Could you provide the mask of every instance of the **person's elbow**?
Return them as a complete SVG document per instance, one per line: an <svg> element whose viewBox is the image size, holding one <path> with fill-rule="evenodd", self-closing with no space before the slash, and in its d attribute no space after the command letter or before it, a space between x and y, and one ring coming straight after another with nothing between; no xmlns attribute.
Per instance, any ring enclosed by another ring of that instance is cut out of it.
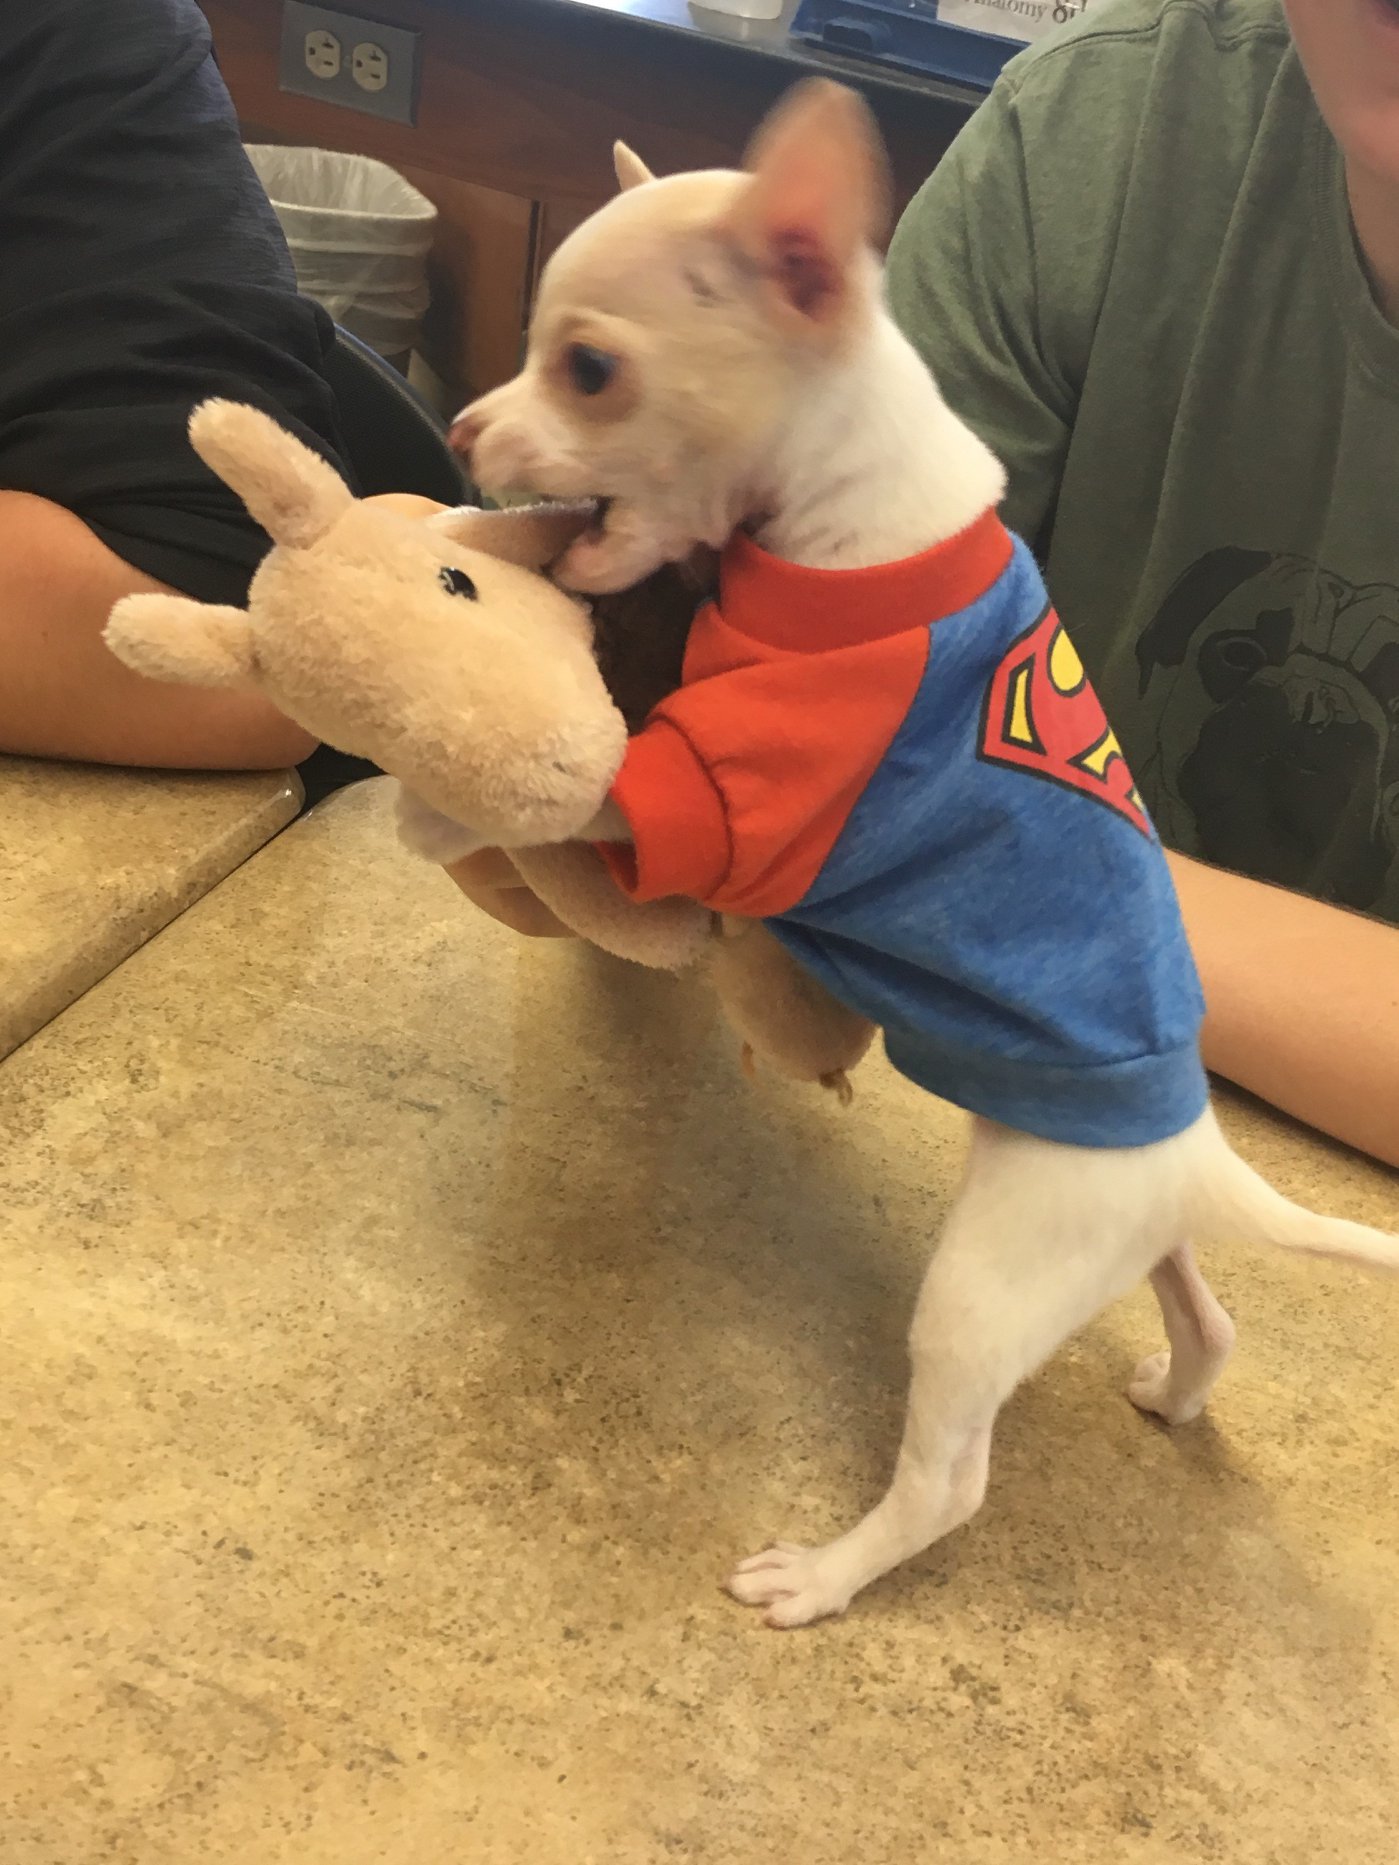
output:
<svg viewBox="0 0 1399 1865"><path fill-rule="evenodd" d="M175 688L128 675L130 705L117 712L106 704L62 734L52 731L47 742L22 745L18 749L43 756L76 757L85 761L142 767L225 773L284 771L302 762L317 748L317 738L279 710L265 694L250 690Z"/></svg>
<svg viewBox="0 0 1399 1865"><path fill-rule="evenodd" d="M241 695L225 709L215 702L202 737L207 768L251 772L283 770L301 763L318 747L318 739L279 711L261 695ZM202 762L197 742L181 747L180 764Z"/></svg>

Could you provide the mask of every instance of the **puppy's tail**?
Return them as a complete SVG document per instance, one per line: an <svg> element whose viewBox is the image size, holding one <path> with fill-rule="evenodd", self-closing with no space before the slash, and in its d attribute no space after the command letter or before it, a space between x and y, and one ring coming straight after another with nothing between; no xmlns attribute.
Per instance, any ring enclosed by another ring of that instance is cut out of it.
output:
<svg viewBox="0 0 1399 1865"><path fill-rule="evenodd" d="M1199 1234L1214 1234L1320 1256L1337 1257L1378 1268L1399 1272L1399 1236L1343 1219L1319 1215L1285 1198L1237 1156L1220 1133L1203 1176Z"/></svg>

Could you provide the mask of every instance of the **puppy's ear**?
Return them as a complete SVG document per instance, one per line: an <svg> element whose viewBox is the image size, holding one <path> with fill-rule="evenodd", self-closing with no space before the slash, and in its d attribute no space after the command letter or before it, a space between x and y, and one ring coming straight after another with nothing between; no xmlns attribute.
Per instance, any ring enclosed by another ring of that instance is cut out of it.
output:
<svg viewBox="0 0 1399 1865"><path fill-rule="evenodd" d="M117 601L103 633L107 645L118 658L135 671L155 680L205 687L245 686L253 683L255 664L248 613L230 606L206 604L186 598L156 594L136 594Z"/></svg>
<svg viewBox="0 0 1399 1865"><path fill-rule="evenodd" d="M621 141L616 141L613 150L614 167L620 191L629 191L655 179L654 174L634 151Z"/></svg>
<svg viewBox="0 0 1399 1865"><path fill-rule="evenodd" d="M782 311L813 327L837 323L850 304L852 271L862 252L883 242L888 230L890 190L887 161L874 120L858 93L827 80L808 80L787 94L761 126L745 158L749 178L729 211L723 228L768 282Z"/></svg>
<svg viewBox="0 0 1399 1865"><path fill-rule="evenodd" d="M554 504L485 511L469 507L454 508L433 515L427 522L429 528L459 544L528 569L542 571L555 562L569 545L591 524L596 508L591 504Z"/></svg>

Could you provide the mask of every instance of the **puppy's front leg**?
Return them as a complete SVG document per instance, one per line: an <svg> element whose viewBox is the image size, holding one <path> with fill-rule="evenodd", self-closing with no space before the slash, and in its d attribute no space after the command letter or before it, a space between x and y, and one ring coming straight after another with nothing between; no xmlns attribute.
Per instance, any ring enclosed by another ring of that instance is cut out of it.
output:
<svg viewBox="0 0 1399 1865"><path fill-rule="evenodd" d="M573 541L555 567L556 579L566 587L586 594L612 594L632 588L667 564L685 559L698 541L619 500L611 505L602 528L591 528Z"/></svg>

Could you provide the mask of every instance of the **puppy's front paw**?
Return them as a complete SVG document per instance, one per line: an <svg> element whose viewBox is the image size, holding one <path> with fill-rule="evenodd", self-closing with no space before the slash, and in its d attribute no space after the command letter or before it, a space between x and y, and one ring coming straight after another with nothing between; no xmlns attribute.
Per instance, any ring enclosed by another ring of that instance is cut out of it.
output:
<svg viewBox="0 0 1399 1865"><path fill-rule="evenodd" d="M633 509L621 503L613 503L601 524L595 524L573 541L558 563L554 574L564 586L587 594L611 594L632 588L680 554L683 542L656 528Z"/></svg>
<svg viewBox="0 0 1399 1865"><path fill-rule="evenodd" d="M853 1595L841 1583L828 1550L811 1550L790 1543L779 1543L764 1552L740 1562L726 1584L728 1592L743 1604L767 1607L765 1622L771 1627L785 1629L798 1627L845 1611Z"/></svg>
<svg viewBox="0 0 1399 1865"><path fill-rule="evenodd" d="M629 588L660 566L648 553L641 553L606 536L588 534L576 540L563 555L556 568L557 579L565 588L586 594L613 594Z"/></svg>
<svg viewBox="0 0 1399 1865"><path fill-rule="evenodd" d="M401 785L395 805L397 831L400 842L412 852L438 865L449 866L478 851L485 844L472 831L447 816Z"/></svg>

